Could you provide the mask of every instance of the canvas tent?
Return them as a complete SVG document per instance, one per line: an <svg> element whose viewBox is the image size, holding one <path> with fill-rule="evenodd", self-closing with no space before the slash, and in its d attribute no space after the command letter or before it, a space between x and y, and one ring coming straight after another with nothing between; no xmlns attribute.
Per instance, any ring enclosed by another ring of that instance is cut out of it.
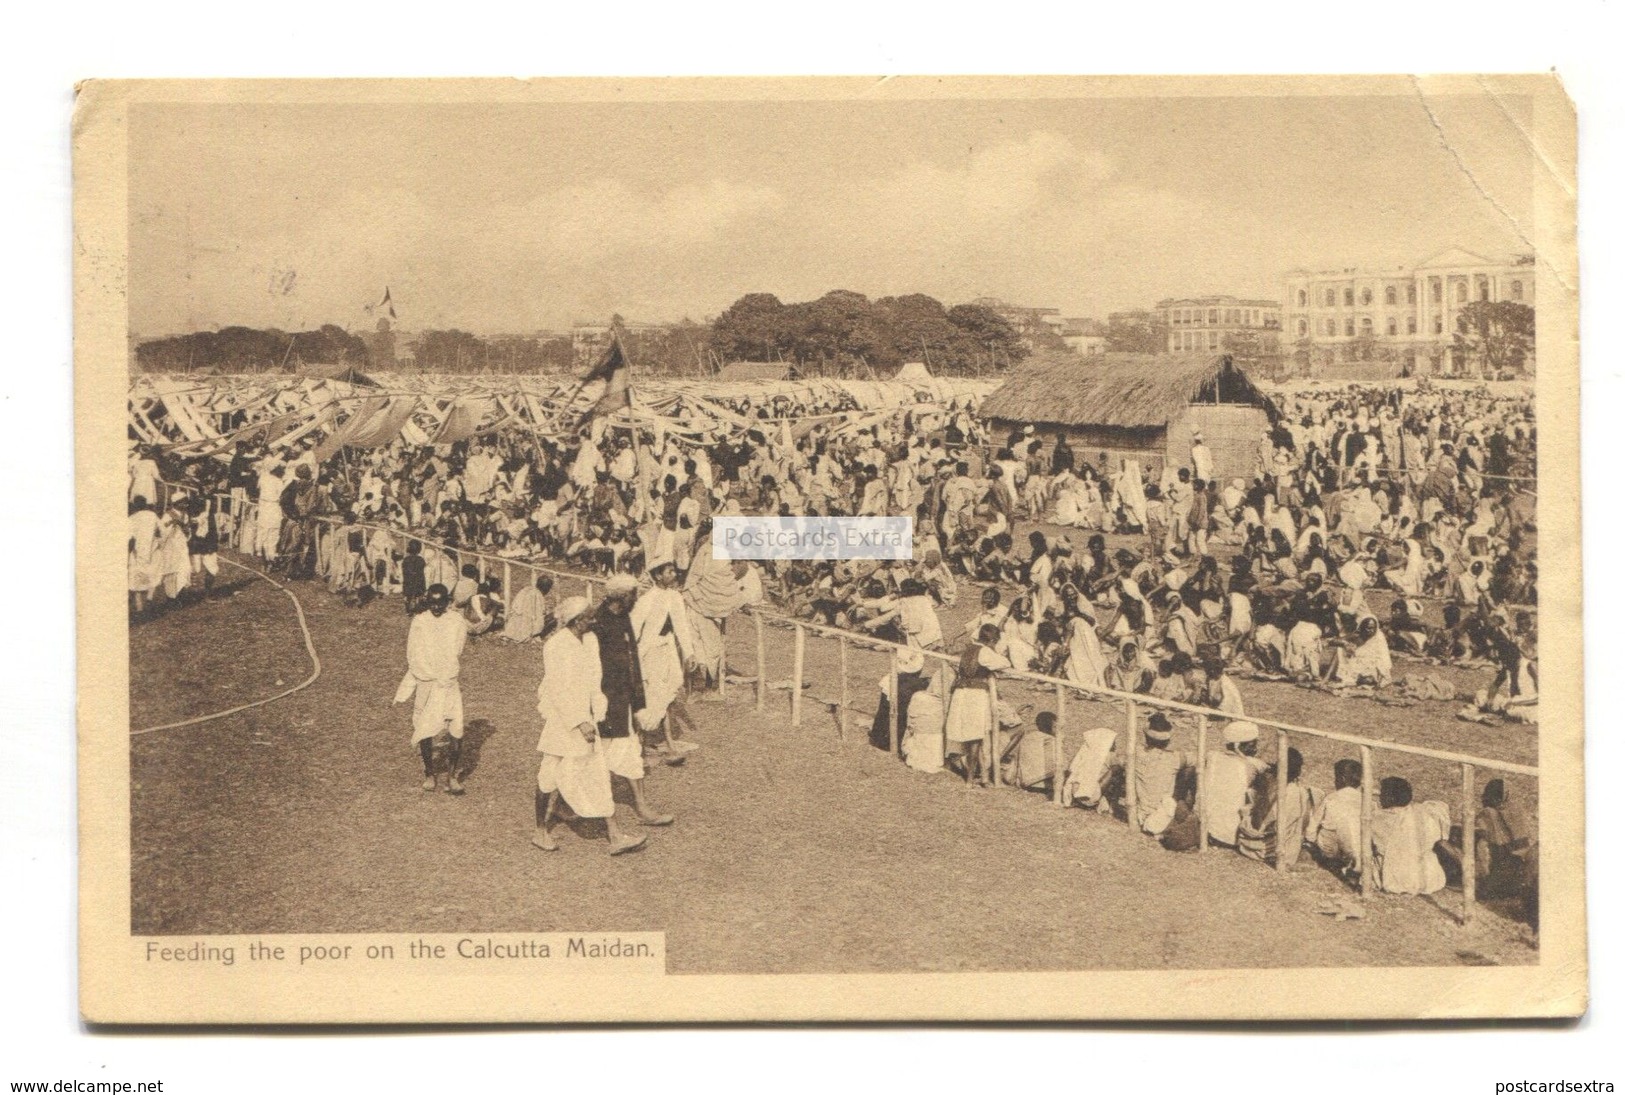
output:
<svg viewBox="0 0 1625 1095"><path fill-rule="evenodd" d="M552 437L574 431L603 390L604 381L585 383L573 376L377 375L369 386L299 375L175 376L143 374L133 378L128 398L130 439L196 455L225 455L238 440L258 440L277 447L314 436L323 459L342 447L378 447L401 439L411 444L446 444L507 429L521 429ZM741 412L741 405L758 409L782 396L791 404L819 409L795 422L840 420L841 427L875 422L906 409L972 405L994 387L991 382L962 378L930 378L918 382L815 379L741 382L654 377L640 379L629 389L630 405L602 419L612 426L638 425L690 443L763 427L762 419Z"/></svg>
<svg viewBox="0 0 1625 1095"><path fill-rule="evenodd" d="M1011 372L1002 386L982 403L981 412L1001 438L1008 430L1032 423L1048 448L1056 434L1064 434L1079 458L1095 462L1104 451L1114 467L1121 458L1135 458L1159 476L1163 465L1189 466L1192 439L1199 431L1213 456L1216 478L1250 477L1255 473L1261 436L1279 416L1278 408L1227 355L1159 355L1103 354L1086 358L1055 354L1029 360Z"/></svg>

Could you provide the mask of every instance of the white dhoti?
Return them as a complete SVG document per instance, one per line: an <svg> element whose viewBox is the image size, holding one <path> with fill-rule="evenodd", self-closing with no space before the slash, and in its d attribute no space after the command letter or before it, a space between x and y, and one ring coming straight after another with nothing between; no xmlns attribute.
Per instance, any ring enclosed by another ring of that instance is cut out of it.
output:
<svg viewBox="0 0 1625 1095"><path fill-rule="evenodd" d="M431 739L443 731L460 740L464 733L463 701L458 679L425 681L417 679L409 672L403 677L394 702L404 702L408 697L413 699L413 732L411 743L414 747L421 741Z"/></svg>
<svg viewBox="0 0 1625 1095"><path fill-rule="evenodd" d="M991 723L991 707L989 690L985 688L959 687L952 693L944 729L944 735L947 742L957 744L987 739Z"/></svg>
<svg viewBox="0 0 1625 1095"><path fill-rule="evenodd" d="M537 789L543 793L559 793L573 812L582 818L605 818L614 815L614 805L610 782L610 770L601 741L588 753L572 757L544 754L537 775Z"/></svg>
<svg viewBox="0 0 1625 1095"><path fill-rule="evenodd" d="M719 622L689 609L689 620L695 636L695 661L715 680L719 680L723 669L724 637Z"/></svg>
<svg viewBox="0 0 1625 1095"><path fill-rule="evenodd" d="M643 677L646 706L635 714L639 727L646 731L655 729L666 716L670 706L681 692L684 681L683 668L676 644L668 639L655 643L647 651L640 650L639 662Z"/></svg>

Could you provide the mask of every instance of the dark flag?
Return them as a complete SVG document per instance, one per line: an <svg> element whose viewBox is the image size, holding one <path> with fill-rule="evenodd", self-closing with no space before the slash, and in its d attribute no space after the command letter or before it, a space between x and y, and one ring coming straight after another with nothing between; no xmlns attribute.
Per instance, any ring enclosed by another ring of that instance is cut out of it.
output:
<svg viewBox="0 0 1625 1095"><path fill-rule="evenodd" d="M591 409L583 416L582 423L596 416L605 415L630 406L627 364L618 334L612 333L610 343L597 363L581 380L583 386L596 380L606 381L604 391Z"/></svg>
<svg viewBox="0 0 1625 1095"><path fill-rule="evenodd" d="M396 311L393 306L390 289L387 285L385 291L380 301L375 304L366 305L365 310L369 315L381 309L386 311L390 319L397 319Z"/></svg>

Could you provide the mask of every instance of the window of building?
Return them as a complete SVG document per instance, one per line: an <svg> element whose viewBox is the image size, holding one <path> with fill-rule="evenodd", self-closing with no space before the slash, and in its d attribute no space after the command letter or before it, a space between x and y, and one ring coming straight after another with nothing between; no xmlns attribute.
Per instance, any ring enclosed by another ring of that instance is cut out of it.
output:
<svg viewBox="0 0 1625 1095"><path fill-rule="evenodd" d="M1345 321L1345 335L1348 337L1353 337L1355 333L1354 324L1354 320L1351 318Z"/></svg>
<svg viewBox="0 0 1625 1095"><path fill-rule="evenodd" d="M1478 300L1486 302L1490 300L1490 287L1487 277L1480 276L1478 279Z"/></svg>
<svg viewBox="0 0 1625 1095"><path fill-rule="evenodd" d="M1298 307L1303 308L1308 307L1308 295L1307 291L1303 289L1299 289L1297 295Z"/></svg>
<svg viewBox="0 0 1625 1095"><path fill-rule="evenodd" d="M1465 303L1468 298L1468 286L1466 280L1461 280L1456 283L1456 289L1455 298L1457 303Z"/></svg>
<svg viewBox="0 0 1625 1095"><path fill-rule="evenodd" d="M1216 350L1219 348L1219 334L1216 330L1209 333L1209 349Z"/></svg>
<svg viewBox="0 0 1625 1095"><path fill-rule="evenodd" d="M1308 326L1307 321L1300 319L1297 323L1297 334L1299 338L1307 337Z"/></svg>
<svg viewBox="0 0 1625 1095"><path fill-rule="evenodd" d="M1219 321L1218 318L1218 309L1209 309L1207 320L1209 325L1217 325Z"/></svg>
<svg viewBox="0 0 1625 1095"><path fill-rule="evenodd" d="M1521 280L1513 280L1510 284L1510 299L1520 302L1523 298L1523 284Z"/></svg>
<svg viewBox="0 0 1625 1095"><path fill-rule="evenodd" d="M1327 289L1325 293L1325 307L1335 307L1336 303L1336 294L1335 289Z"/></svg>
<svg viewBox="0 0 1625 1095"><path fill-rule="evenodd" d="M1417 293L1415 284L1407 285L1407 303L1414 305L1417 301Z"/></svg>
<svg viewBox="0 0 1625 1095"><path fill-rule="evenodd" d="M1361 295L1361 300L1363 305L1368 306L1372 303L1373 297L1371 289L1369 287L1362 290Z"/></svg>
<svg viewBox="0 0 1625 1095"><path fill-rule="evenodd" d="M1360 328L1362 336L1371 336L1373 333L1373 320L1369 317L1363 317L1360 322Z"/></svg>
<svg viewBox="0 0 1625 1095"><path fill-rule="evenodd" d="M1390 317L1387 322L1387 335L1391 337L1398 335L1398 326L1397 319Z"/></svg>
<svg viewBox="0 0 1625 1095"><path fill-rule="evenodd" d="M1397 304L1397 289L1393 286L1388 286L1385 291L1385 303L1389 306L1393 306Z"/></svg>
<svg viewBox="0 0 1625 1095"><path fill-rule="evenodd" d="M1336 332L1336 325L1335 320L1331 319L1324 320L1324 328L1326 336L1335 336Z"/></svg>
<svg viewBox="0 0 1625 1095"><path fill-rule="evenodd" d="M1435 316L1434 321L1434 333L1437 335L1443 333L1443 322L1442 317Z"/></svg>
<svg viewBox="0 0 1625 1095"><path fill-rule="evenodd" d="M1417 318L1413 316L1408 318L1407 323L1407 333L1414 336L1417 332Z"/></svg>
<svg viewBox="0 0 1625 1095"><path fill-rule="evenodd" d="M1352 287L1344 288L1344 305L1347 307L1352 307L1354 303L1354 292Z"/></svg>
<svg viewBox="0 0 1625 1095"><path fill-rule="evenodd" d="M1442 303L1442 282L1437 278L1430 279L1431 298L1434 303Z"/></svg>

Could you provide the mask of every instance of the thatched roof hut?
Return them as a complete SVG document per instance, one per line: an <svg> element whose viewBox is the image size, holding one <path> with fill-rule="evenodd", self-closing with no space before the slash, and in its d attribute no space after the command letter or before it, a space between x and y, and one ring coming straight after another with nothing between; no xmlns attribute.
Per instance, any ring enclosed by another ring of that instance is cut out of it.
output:
<svg viewBox="0 0 1625 1095"><path fill-rule="evenodd" d="M1226 354L1205 356L1104 354L1084 358L1057 354L1035 358L1011 371L1003 385L983 402L979 412L999 430L1033 425L1046 442L1063 433L1079 456L1094 460L1103 451L1114 461L1129 456L1160 469L1162 464L1189 465L1192 439L1199 433L1214 457L1215 476L1250 476L1256 466L1261 434L1276 422L1278 408Z"/></svg>

